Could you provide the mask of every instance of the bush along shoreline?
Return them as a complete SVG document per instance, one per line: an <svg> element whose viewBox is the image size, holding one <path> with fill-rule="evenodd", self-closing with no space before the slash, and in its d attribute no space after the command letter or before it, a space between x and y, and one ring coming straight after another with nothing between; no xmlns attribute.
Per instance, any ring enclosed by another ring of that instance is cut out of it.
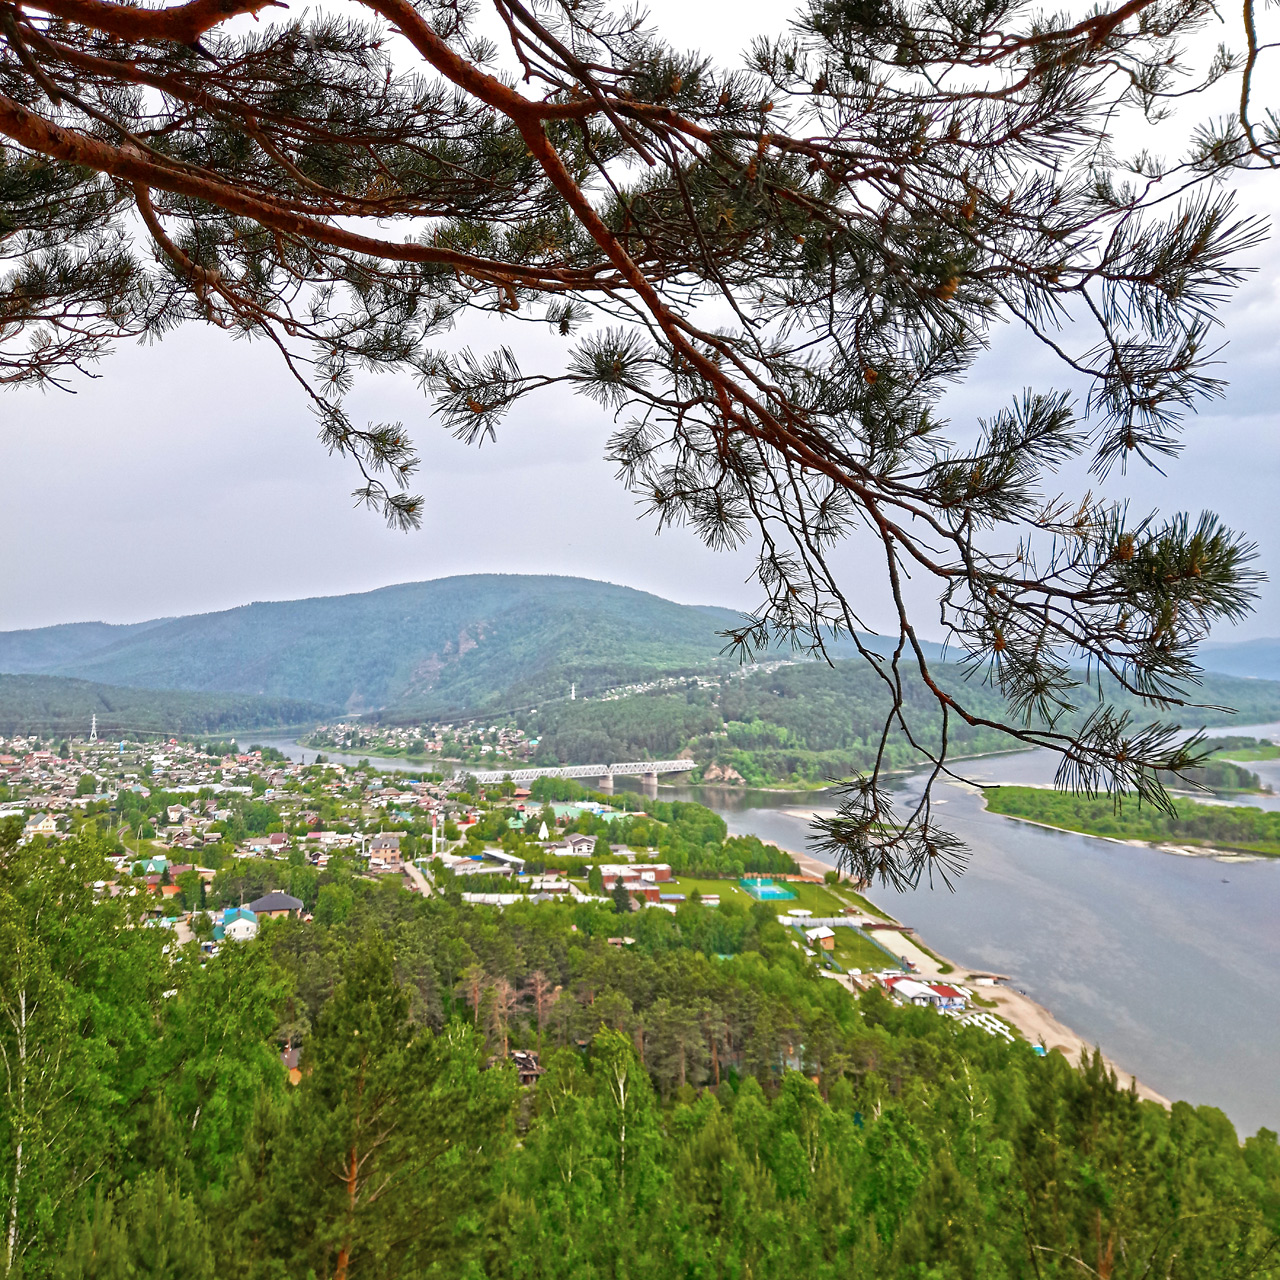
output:
<svg viewBox="0 0 1280 1280"><path fill-rule="evenodd" d="M1118 805L1109 798L1078 796L1045 788L1004 786L985 789L984 796L989 811L1059 829L1097 837L1203 849L1208 854L1216 851L1280 857L1280 813L1253 807L1205 804L1182 798L1175 799L1172 816L1139 804L1136 795L1122 797Z"/></svg>

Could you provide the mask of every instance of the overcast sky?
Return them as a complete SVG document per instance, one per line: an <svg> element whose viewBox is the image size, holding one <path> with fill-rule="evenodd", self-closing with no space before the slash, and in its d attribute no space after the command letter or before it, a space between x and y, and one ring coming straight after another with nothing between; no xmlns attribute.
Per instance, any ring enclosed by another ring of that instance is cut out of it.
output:
<svg viewBox="0 0 1280 1280"><path fill-rule="evenodd" d="M251 601L359 591L394 583L472 572L566 572L639 587L681 601L749 608L757 602L749 555L714 555L681 530L655 537L601 458L611 422L587 401L565 397L528 400L512 415L496 443L477 450L455 442L432 420L410 379L364 379L351 403L355 420L403 420L413 433L425 462L418 482L428 509L421 533L389 532L375 514L352 508L353 469L315 443L315 422L272 351L192 326L155 346L121 348L71 395L23 390L3 392L0 467L5 482L7 539L0 565L0 630L95 618L115 622L226 608ZM1112 480L1107 492L1132 499L1138 508L1215 510L1259 543L1264 567L1280 563L1280 423L1276 358L1280 321L1275 268L1280 252L1273 243L1254 255L1258 272L1225 314L1227 396L1188 424L1185 452L1164 477L1146 471ZM1027 386L1065 385L1060 367L1014 331L1003 331L974 375L947 405L959 431ZM778 19L775 5L664 0L649 7L678 40L727 56ZM870 550L854 543L840 557L846 580L873 625L882 620ZM1280 587L1271 584L1251 622L1220 639L1280 634ZM1268 213L1280 203L1280 177L1253 180L1244 194L1249 208ZM510 340L500 321L486 321L493 342ZM1078 492L1079 475L1062 478L1067 492Z"/></svg>

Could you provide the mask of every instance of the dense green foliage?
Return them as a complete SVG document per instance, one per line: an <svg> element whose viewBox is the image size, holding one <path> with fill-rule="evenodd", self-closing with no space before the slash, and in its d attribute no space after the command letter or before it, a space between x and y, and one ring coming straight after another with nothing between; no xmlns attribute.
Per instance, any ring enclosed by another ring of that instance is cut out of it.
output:
<svg viewBox="0 0 1280 1280"><path fill-rule="evenodd" d="M1280 757L1280 748L1273 741L1247 736L1230 735L1213 738L1214 756L1223 759L1241 761L1270 760Z"/></svg>
<svg viewBox="0 0 1280 1280"><path fill-rule="evenodd" d="M115 687L79 679L39 675L0 675L0 735L87 735L91 717L96 713L98 732L104 736L189 735L303 725L325 714L326 708L316 703L283 696L258 696L253 693L202 693L165 689Z"/></svg>
<svg viewBox="0 0 1280 1280"><path fill-rule="evenodd" d="M1110 837L1248 851L1280 856L1280 812L1250 807L1202 804L1180 798L1176 800L1174 816L1138 804L1133 796L1117 807L1110 799L1085 797L1041 788L1003 786L991 788L984 792L988 808L994 812L1027 819L1074 831Z"/></svg>
<svg viewBox="0 0 1280 1280"><path fill-rule="evenodd" d="M1093 1273L1117 1279L1218 1280L1280 1276L1280 1147L1265 1129L1242 1145L1220 1112L1178 1103L1171 1113L1117 1089L1096 1059L1082 1069L871 994L858 1001L810 967L766 904L637 913L626 922L633 946L609 946L618 916L590 906L520 905L502 914L325 871L342 911L313 921L270 921L256 940L204 958L137 924L136 898L94 899L90 883L104 871L92 843L11 848L0 856L0 1042L11 1068L0 1114L0 1206L13 1204L14 1256L0 1260L0 1275L56 1280L324 1278L753 1277L757 1280L1051 1280ZM511 1046L540 1047L547 1073L525 1090L501 1061ZM282 1042L302 1045L300 1083L290 1087L278 1052Z"/></svg>
<svg viewBox="0 0 1280 1280"><path fill-rule="evenodd" d="M1217 752L1214 757L1209 758L1199 767L1187 771L1183 778L1193 788L1201 788L1222 794L1267 790L1257 774L1231 760L1217 757Z"/></svg>
<svg viewBox="0 0 1280 1280"><path fill-rule="evenodd" d="M586 762L675 757L686 750L700 766L692 776L700 779L709 764L734 771L746 784L822 783L873 767L890 702L886 686L864 662L844 659L833 664L805 662L645 692L621 699L549 703L518 718L521 727L540 740L534 763ZM1280 684L1207 675L1197 698L1235 708L1243 721L1268 720L1280 713ZM917 675L905 674L904 703L917 740L935 751L940 743L941 714L936 700ZM943 688L963 689L967 706L992 719L1004 718L1007 709L994 691L965 680L960 666L938 663L933 673ZM996 729L967 726L953 717L949 734L951 754L962 756L1010 749L1011 740ZM907 767L921 760L899 729L888 738L884 759L892 767ZM1189 725L1228 723L1228 714L1210 710L1186 712ZM1135 701L1116 695L1115 703L1145 717Z"/></svg>

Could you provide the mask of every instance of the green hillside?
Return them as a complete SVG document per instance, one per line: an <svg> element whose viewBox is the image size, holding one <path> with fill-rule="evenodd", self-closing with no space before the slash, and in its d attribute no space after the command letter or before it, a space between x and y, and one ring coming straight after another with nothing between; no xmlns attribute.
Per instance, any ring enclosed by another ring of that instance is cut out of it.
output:
<svg viewBox="0 0 1280 1280"><path fill-rule="evenodd" d="M201 734L307 724L324 715L327 709L314 703L289 698L114 687L71 678L25 675L0 675L0 735L37 733L43 736L87 734L92 716L96 714L98 731L104 737L128 734Z"/></svg>
<svg viewBox="0 0 1280 1280"><path fill-rule="evenodd" d="M733 610L679 604L630 588L568 576L474 575L393 586L360 594L248 605L227 611L119 626L85 623L0 634L0 671L78 679L121 688L241 696L241 702L155 702L153 721L222 715L226 705L244 726L327 717L343 712L399 721L541 714L525 726L542 738L542 759L572 761L672 755L687 749L750 777L821 779L865 766L884 710L884 690L861 662L800 663L742 677L734 661L723 656L721 633L742 620ZM1242 724L1280 718L1280 684L1209 676L1205 699L1238 707ZM32 687L15 694L11 722L37 713L60 724L61 694ZM953 746L961 752L996 750L1008 744L995 734L954 727ZM598 695L627 685L674 678L690 683L605 703ZM922 724L936 723L936 706L924 689L913 683L908 689ZM309 703L309 709L257 710L244 696ZM968 690L966 697L985 712L998 713L1000 704L988 690ZM76 725L93 709L78 692L65 707Z"/></svg>
<svg viewBox="0 0 1280 1280"><path fill-rule="evenodd" d="M741 624L741 615L723 608L681 605L631 588L566 576L475 575L399 585L359 594L253 604L217 613L156 620L122 627L90 622L0 634L0 672L60 675L131 687L241 693L302 699L357 713L388 709L422 718L510 710L568 694L572 682L585 695L661 676L730 668L719 632Z"/></svg>
<svg viewBox="0 0 1280 1280"><path fill-rule="evenodd" d="M96 622L71 623L20 631L0 632L0 672L15 674L30 673L44 673L61 664L71 664L85 659L115 644L140 635L171 620L159 619L142 623L119 625Z"/></svg>
<svg viewBox="0 0 1280 1280"><path fill-rule="evenodd" d="M674 757L687 752L699 765L699 775L711 765L732 770L749 784L818 783L872 766L889 702L882 683L862 661L839 661L833 666L814 662L800 663L666 689L615 699L549 703L519 718L520 727L539 739L537 762L545 764ZM1191 727L1268 721L1280 717L1280 683L1207 675L1199 693L1205 701L1239 708L1235 717L1219 711L1189 711L1167 717ZM906 686L910 719L920 740L933 749L938 745L941 723L937 703L919 679L908 676ZM999 697L983 685L964 684L960 667L946 663L936 669L943 686L957 691L968 707L994 719L1005 714ZM952 718L950 748L955 756L1013 749L1014 741L992 730L971 728ZM886 759L898 768L919 761L902 734L891 736ZM1133 699L1116 698L1144 721L1155 717Z"/></svg>
<svg viewBox="0 0 1280 1280"><path fill-rule="evenodd" d="M510 705L567 692L572 680L585 692L666 672L702 668L719 660L722 643L716 632L740 620L732 611L683 606L633 589L568 577L504 575L479 575L395 586L361 594L249 605L218 613L171 619L129 628L55 628L0 635L0 668L69 676L134 687L236 692L305 699L358 712L387 707L410 707L423 714L480 709L496 701Z"/></svg>

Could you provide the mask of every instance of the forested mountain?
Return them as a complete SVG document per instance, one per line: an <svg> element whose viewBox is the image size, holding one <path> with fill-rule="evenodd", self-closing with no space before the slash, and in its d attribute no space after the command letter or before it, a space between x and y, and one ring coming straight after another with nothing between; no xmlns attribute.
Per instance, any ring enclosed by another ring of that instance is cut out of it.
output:
<svg viewBox="0 0 1280 1280"><path fill-rule="evenodd" d="M75 664L114 645L139 636L172 620L158 619L134 624L108 624L100 622L69 623L41 628L0 633L0 673L42 673L62 664Z"/></svg>
<svg viewBox="0 0 1280 1280"><path fill-rule="evenodd" d="M249 605L226 611L117 628L96 624L0 634L0 670L66 675L135 687L248 693L298 698L357 711L396 706L424 713L479 709L499 701L511 706L568 691L571 680L585 691L674 671L700 669L718 661L723 642L715 633L740 621L732 611L679 605L633 589L564 576L477 575L395 586L361 594Z"/></svg>
<svg viewBox="0 0 1280 1280"><path fill-rule="evenodd" d="M346 711L401 721L540 711L527 725L542 736L542 760L575 761L673 755L694 745L703 759L713 753L749 777L821 777L863 766L884 700L878 682L861 662L802 663L742 676L733 660L723 656L721 632L742 620L733 610L677 604L630 588L565 576L473 575L390 587L360 594L251 605L221 612L114 627L95 622L0 634L0 671L69 677L165 693L166 702L128 702L203 732L223 726L222 707L241 727L301 721ZM1240 708L1239 724L1280 717L1280 685L1208 676L1204 699ZM0 712L60 718L62 706L76 725L95 708L74 688L17 685L0 699ZM605 702L597 696L625 685L688 676L691 685ZM273 698L278 715L264 704L180 702L172 690ZM992 734L955 726L954 745L963 751L993 750L1007 744ZM936 722L936 708L916 682L910 692L922 720ZM1000 704L986 691L970 687L965 695L979 708L998 714ZM100 712L123 715L120 688L96 698ZM1215 723L1211 714L1187 718L1189 723ZM852 653L847 642L832 650L838 656ZM579 700L566 700L572 682ZM957 667L943 678L959 682Z"/></svg>
<svg viewBox="0 0 1280 1280"><path fill-rule="evenodd" d="M834 663L803 662L710 680L688 680L683 687L659 689L622 698L548 703L520 717L521 727L539 740L537 763L554 764L691 756L699 765L693 776L702 777L713 764L712 779L730 769L747 783L820 782L871 766L889 703L882 681L860 660L845 660ZM1205 702L1237 708L1236 716L1216 710L1169 712L1166 718L1189 727L1269 721L1280 717L1280 683L1206 675L1196 696ZM942 725L937 704L918 677L906 672L907 711L919 740L933 748L937 746ZM940 664L936 671L942 686L956 691L970 709L994 719L1005 714L1001 700L990 688L965 680L958 664ZM961 755L1009 749L1017 744L997 731L969 727L953 716L949 733L952 752ZM900 731L889 737L889 763L899 767L919 760ZM1156 714L1117 694L1116 701L1145 723Z"/></svg>
<svg viewBox="0 0 1280 1280"><path fill-rule="evenodd" d="M0 1018L0 1201L6 1208L8 1274L26 1279L327 1280L575 1280L623 1276L633 1280L1061 1280L1089 1276L1125 1280L1275 1280L1280 1274L1280 1147L1267 1128L1241 1142L1221 1111L1176 1102L1171 1111L1119 1089L1098 1058L1081 1066L917 1007L896 1007L874 990L857 999L813 968L767 903L617 914L598 903L466 907L451 889L427 899L359 875L338 856L323 870L314 920L266 920L258 937L205 958L161 929L137 928L146 895L94 898L93 882L112 874L90 839L15 848L0 839L0 1007L26 1016ZM544 1075L522 1088L508 1059L511 1049L540 1050ZM283 1045L302 1049L293 1084L280 1060Z"/></svg>
<svg viewBox="0 0 1280 1280"><path fill-rule="evenodd" d="M509 709L568 694L572 682L582 694L669 674L730 667L719 632L742 623L740 615L728 609L682 605L630 588L571 577L515 575L473 575L393 586L360 594L248 605L225 611L121 626L87 623L0 634L0 672L64 675L131 687L248 693L302 699L353 712L388 709L418 716Z"/></svg>
<svg viewBox="0 0 1280 1280"><path fill-rule="evenodd" d="M77 679L35 675L0 675L0 736L35 733L43 736L88 734L92 716L97 715L97 729L102 736L149 734L199 734L305 725L326 714L326 707L292 698L114 687Z"/></svg>

